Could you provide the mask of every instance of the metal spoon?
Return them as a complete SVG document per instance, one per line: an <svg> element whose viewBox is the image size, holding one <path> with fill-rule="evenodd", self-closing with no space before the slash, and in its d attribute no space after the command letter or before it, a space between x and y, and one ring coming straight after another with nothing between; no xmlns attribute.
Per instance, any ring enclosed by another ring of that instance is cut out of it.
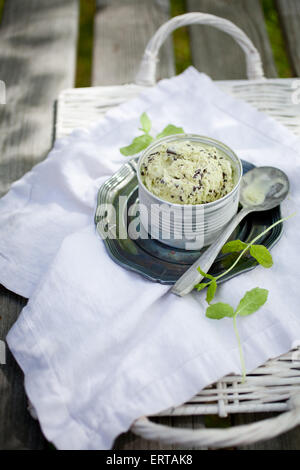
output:
<svg viewBox="0 0 300 470"><path fill-rule="evenodd" d="M257 167L247 172L242 178L240 190L240 201L242 208L224 229L224 230L211 246L210 245L207 249L191 267L180 277L171 290L176 295L183 296L192 291L195 285L200 282L202 278L201 274L196 270L199 265L202 271L207 273L221 249L235 228L249 212L269 210L279 205L287 196L289 189L289 181L286 175L279 169L272 167Z"/></svg>

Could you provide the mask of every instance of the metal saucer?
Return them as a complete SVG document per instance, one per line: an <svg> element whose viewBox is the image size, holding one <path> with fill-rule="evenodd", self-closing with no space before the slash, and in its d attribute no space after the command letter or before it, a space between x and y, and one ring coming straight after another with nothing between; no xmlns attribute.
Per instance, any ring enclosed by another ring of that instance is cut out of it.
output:
<svg viewBox="0 0 300 470"><path fill-rule="evenodd" d="M95 217L95 224L110 257L122 267L140 274L150 280L164 284L172 285L199 256L205 248L199 251L188 251L169 247L154 239L140 237L133 241L128 234L128 226L132 221L133 217L128 214L129 208L133 205L138 203L138 183L136 173L136 157L124 165L99 188L97 206ZM232 234L231 239L240 239L246 243L262 232L269 226L281 218L280 206L276 208L268 211L252 213L246 217ZM232 271L220 279L220 283L256 267L258 263L250 256L244 256ZM221 254L217 258L209 272L216 276L225 271L234 261L236 254ZM257 242L270 248L276 244L282 234L283 224L279 224ZM103 207L109 204L113 205L115 212L115 218L107 212L103 213ZM242 161L244 174L255 166L246 161ZM108 237L104 238L106 233L117 233L115 238ZM119 196L123 196L125 203L120 206Z"/></svg>

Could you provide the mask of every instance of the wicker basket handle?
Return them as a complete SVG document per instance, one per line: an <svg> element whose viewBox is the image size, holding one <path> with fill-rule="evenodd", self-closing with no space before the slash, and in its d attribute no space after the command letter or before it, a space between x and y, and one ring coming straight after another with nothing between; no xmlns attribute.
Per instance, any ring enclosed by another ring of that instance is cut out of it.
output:
<svg viewBox="0 0 300 470"><path fill-rule="evenodd" d="M278 416L246 425L243 425L225 429L203 429L193 430L184 428L173 428L163 425L154 423L145 417L136 420L131 429L136 434L146 439L158 441L164 444L175 444L184 447L190 447L223 448L251 444L259 441L273 438L291 429L300 424L300 394L290 397L289 404L290 410Z"/></svg>
<svg viewBox="0 0 300 470"><path fill-rule="evenodd" d="M138 85L151 86L155 84L156 78L156 68L158 60L159 49L170 33L182 26L197 24L204 24L213 26L231 35L239 44L245 53L246 56L247 78L257 80L263 78L264 74L260 54L254 46L252 42L241 29L236 26L230 21L214 15L203 13L188 13L174 17L161 26L150 40L147 45L135 80Z"/></svg>

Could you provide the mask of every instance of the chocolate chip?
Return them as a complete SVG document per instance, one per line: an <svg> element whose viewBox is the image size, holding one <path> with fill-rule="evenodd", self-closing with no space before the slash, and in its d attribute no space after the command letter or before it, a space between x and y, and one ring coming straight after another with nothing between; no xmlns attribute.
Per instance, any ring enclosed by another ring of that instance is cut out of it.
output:
<svg viewBox="0 0 300 470"><path fill-rule="evenodd" d="M170 149L167 149L167 153L175 155L178 155L176 152Z"/></svg>
<svg viewBox="0 0 300 470"><path fill-rule="evenodd" d="M201 170L202 169L197 169L193 176L194 179L198 176L202 177Z"/></svg>

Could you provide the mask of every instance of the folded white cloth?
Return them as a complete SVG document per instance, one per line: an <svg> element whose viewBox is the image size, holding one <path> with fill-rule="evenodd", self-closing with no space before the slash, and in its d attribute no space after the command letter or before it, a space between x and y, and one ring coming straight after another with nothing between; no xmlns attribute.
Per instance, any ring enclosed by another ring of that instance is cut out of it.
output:
<svg viewBox="0 0 300 470"><path fill-rule="evenodd" d="M283 215L291 214L299 204L300 152L299 139L270 118L221 91L208 77L190 68L182 75L163 81L137 98L109 112L105 120L87 130L74 131L70 137L57 141L46 160L13 185L10 191L0 202L0 281L11 290L31 299L7 337L8 344L24 372L27 393L35 408L46 437L61 449L110 449L116 436L130 427L134 419L184 402L205 386L227 374L240 372L239 356L231 320L213 321L205 317L205 294L196 292L180 299L170 293L168 287L152 282L115 264L107 254L103 243L95 230L93 219L98 187L127 159L118 152L120 147L126 145L136 136L141 113L147 111L154 124L154 131L160 131L168 122L181 126L188 132L211 136L229 145L239 156L256 164L277 166L286 172L291 181L291 194L283 205ZM294 340L300 339L298 268L300 259L297 245L300 222L297 216L284 223L284 236L272 251L275 263L269 271L260 267L221 285L216 299L236 305L246 291L257 286L270 289L268 302L257 314L241 319L239 325L248 371L273 357L289 350Z"/></svg>

